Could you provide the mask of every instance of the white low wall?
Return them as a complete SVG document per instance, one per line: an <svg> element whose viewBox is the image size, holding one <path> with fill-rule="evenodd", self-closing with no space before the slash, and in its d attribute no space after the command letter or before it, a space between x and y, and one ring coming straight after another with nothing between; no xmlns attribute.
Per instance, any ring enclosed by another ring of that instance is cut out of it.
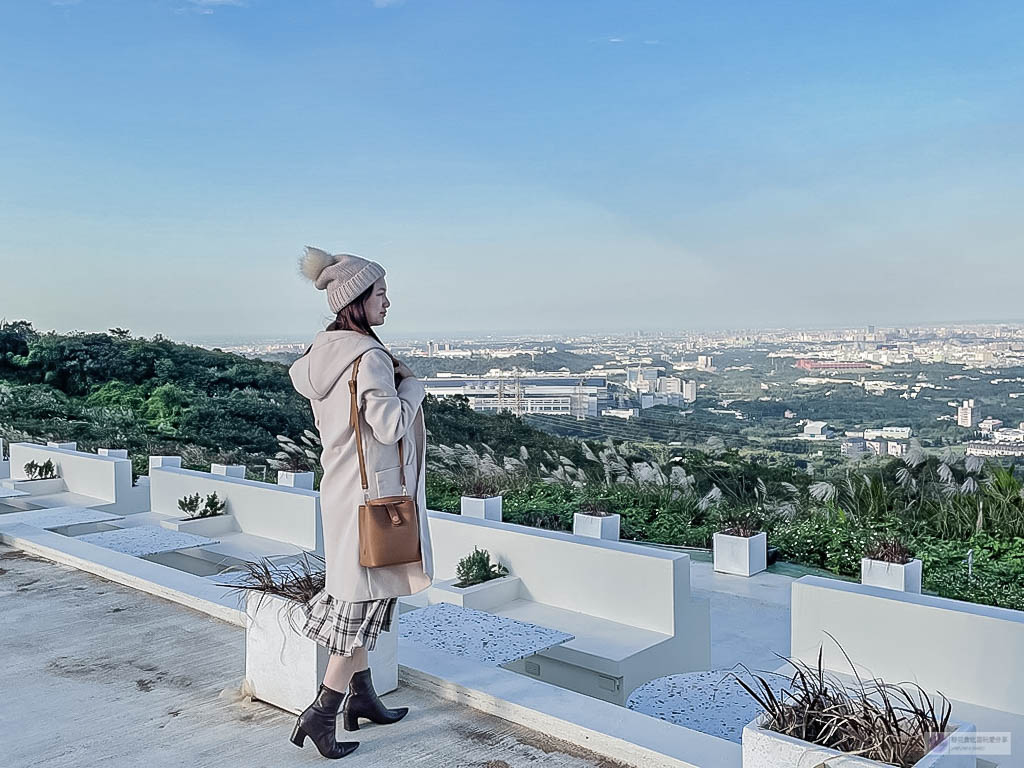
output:
<svg viewBox="0 0 1024 768"><path fill-rule="evenodd" d="M132 487L132 468L130 460L28 443L15 443L10 446L11 478L15 480L28 479L23 466L32 460L41 464L48 460L53 462L68 491L113 503L130 495Z"/></svg>
<svg viewBox="0 0 1024 768"><path fill-rule="evenodd" d="M676 618L682 617L690 597L690 561L687 555L623 542L580 537L573 534L432 511L429 518L436 579L453 578L458 561L471 552L475 546L488 550L492 559L505 565L522 580L522 596L526 599L671 635L688 631Z"/></svg>
<svg viewBox="0 0 1024 768"><path fill-rule="evenodd" d="M309 490L166 466L150 468L150 498L152 511L181 517L185 516L178 507L178 500L185 496L197 493L204 497L215 491L221 500L227 502L225 512L233 516L242 532L284 542L319 553L323 552L319 493Z"/></svg>
<svg viewBox="0 0 1024 768"><path fill-rule="evenodd" d="M810 576L805 576L792 584L791 623L791 656L816 665L819 646L823 648L823 663L826 668L848 674L851 669L842 652L825 633L831 634L858 668L858 672L896 683L909 681L953 699L1016 714L1024 714L1024 612Z"/></svg>

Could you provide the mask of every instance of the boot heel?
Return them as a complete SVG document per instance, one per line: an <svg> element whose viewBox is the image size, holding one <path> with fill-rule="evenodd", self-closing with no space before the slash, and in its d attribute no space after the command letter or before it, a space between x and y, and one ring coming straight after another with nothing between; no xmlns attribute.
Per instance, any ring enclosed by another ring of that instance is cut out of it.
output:
<svg viewBox="0 0 1024 768"><path fill-rule="evenodd" d="M296 723L295 727L291 736L290 741L298 747L304 747L305 740L308 734L304 731L299 723Z"/></svg>
<svg viewBox="0 0 1024 768"><path fill-rule="evenodd" d="M343 726L346 731L352 731L359 730L358 716L348 712L343 713Z"/></svg>

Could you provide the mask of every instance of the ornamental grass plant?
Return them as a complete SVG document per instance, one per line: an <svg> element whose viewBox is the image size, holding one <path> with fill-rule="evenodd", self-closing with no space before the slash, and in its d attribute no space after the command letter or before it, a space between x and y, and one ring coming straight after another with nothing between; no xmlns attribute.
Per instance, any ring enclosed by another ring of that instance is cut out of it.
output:
<svg viewBox="0 0 1024 768"><path fill-rule="evenodd" d="M904 768L910 768L948 736L951 711L950 702L940 694L937 701L914 683L889 684L878 678L863 680L843 650L856 682L850 686L823 669L823 652L820 646L816 666L812 667L804 662L782 657L795 670L788 688L777 694L764 677L751 673L753 685L734 674L736 680L765 712L758 727L822 747Z"/></svg>

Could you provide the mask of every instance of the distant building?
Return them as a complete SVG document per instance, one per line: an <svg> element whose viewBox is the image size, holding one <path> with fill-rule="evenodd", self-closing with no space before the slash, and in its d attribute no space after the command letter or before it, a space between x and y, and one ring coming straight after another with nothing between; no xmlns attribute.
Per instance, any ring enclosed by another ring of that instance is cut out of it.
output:
<svg viewBox="0 0 1024 768"><path fill-rule="evenodd" d="M888 455L888 441L881 438L877 439L865 440L867 448L876 455L883 456Z"/></svg>
<svg viewBox="0 0 1024 768"><path fill-rule="evenodd" d="M882 366L865 362L844 362L821 360L800 359L795 363L794 367L810 371L819 370L864 370L881 369Z"/></svg>
<svg viewBox="0 0 1024 768"><path fill-rule="evenodd" d="M603 377L558 375L513 377L507 376L458 376L422 378L426 392L440 398L456 395L466 395L472 410L484 412L510 411L518 415L533 414L566 414L578 418L597 417L602 409L615 405L608 389L607 379Z"/></svg>
<svg viewBox="0 0 1024 768"><path fill-rule="evenodd" d="M982 441L971 441L966 444L966 455L972 455L990 457L1024 457L1024 444Z"/></svg>
<svg viewBox="0 0 1024 768"><path fill-rule="evenodd" d="M866 440L884 439L889 440L905 440L910 438L913 430L909 427L903 427L887 426L879 429L865 429L863 435Z"/></svg>
<svg viewBox="0 0 1024 768"><path fill-rule="evenodd" d="M792 419L796 418L797 414L796 412L787 409L784 413L784 418L788 419Z"/></svg>
<svg viewBox="0 0 1024 768"><path fill-rule="evenodd" d="M957 408L957 422L959 426L967 428L974 428L977 424L977 415L975 407L975 400L972 399L968 400L964 400L962 405Z"/></svg>
<svg viewBox="0 0 1024 768"><path fill-rule="evenodd" d="M635 368L627 368L625 387L639 393L650 392L656 391L659 378L663 377L665 367L650 367L638 366Z"/></svg>
<svg viewBox="0 0 1024 768"><path fill-rule="evenodd" d="M802 438L809 440L826 440L832 436L832 431L827 427L827 422L821 421L808 421L803 430Z"/></svg>
<svg viewBox="0 0 1024 768"><path fill-rule="evenodd" d="M682 380L677 377L660 377L657 381L656 391L667 394L682 394Z"/></svg>
<svg viewBox="0 0 1024 768"><path fill-rule="evenodd" d="M979 422L978 426L982 434L990 434L1003 426L1003 421L990 417Z"/></svg>
<svg viewBox="0 0 1024 768"><path fill-rule="evenodd" d="M866 443L863 438L855 437L849 437L843 439L840 446L841 455L850 458L857 458L863 455L867 450Z"/></svg>
<svg viewBox="0 0 1024 768"><path fill-rule="evenodd" d="M908 450L908 445L905 443L893 441L888 441L888 455L895 457L900 458L906 455Z"/></svg>
<svg viewBox="0 0 1024 768"><path fill-rule="evenodd" d="M1024 429L1011 429L998 429L993 432L991 437L995 442L1014 443L1024 442Z"/></svg>
<svg viewBox="0 0 1024 768"><path fill-rule="evenodd" d="M698 355L697 366L697 370L708 371L714 371L715 369L713 363L713 357L709 355Z"/></svg>
<svg viewBox="0 0 1024 768"><path fill-rule="evenodd" d="M695 402L697 398L697 382L694 380L687 380L683 383L682 392L683 400L689 403Z"/></svg>
<svg viewBox="0 0 1024 768"><path fill-rule="evenodd" d="M626 420L635 417L639 414L639 409L633 408L606 408L601 411L601 416L607 416L619 418Z"/></svg>

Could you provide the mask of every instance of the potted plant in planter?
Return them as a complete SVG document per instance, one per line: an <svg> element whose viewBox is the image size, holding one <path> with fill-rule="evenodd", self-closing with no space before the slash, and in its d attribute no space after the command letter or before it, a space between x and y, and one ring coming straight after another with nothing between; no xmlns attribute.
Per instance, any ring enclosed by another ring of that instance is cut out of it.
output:
<svg viewBox="0 0 1024 768"><path fill-rule="evenodd" d="M462 480L461 515L502 522L502 507L501 484L497 477L481 473L474 473Z"/></svg>
<svg viewBox="0 0 1024 768"><path fill-rule="evenodd" d="M24 479L17 480L13 478L5 483L9 487L16 490L21 490L36 495L60 492L66 490L65 482L59 475L58 468L50 458L42 463L32 460L23 465Z"/></svg>
<svg viewBox="0 0 1024 768"><path fill-rule="evenodd" d="M617 541L620 537L620 514L612 513L610 502L603 499L586 500L581 504L579 512L574 512L573 525L573 534L578 535Z"/></svg>
<svg viewBox="0 0 1024 768"><path fill-rule="evenodd" d="M912 556L911 552L899 538L889 537L877 540L871 544L861 562L861 584L883 587L911 593L921 593L922 562Z"/></svg>
<svg viewBox="0 0 1024 768"><path fill-rule="evenodd" d="M429 589L428 602L447 602L479 610L487 610L505 602L518 598L520 590L520 578L511 575L506 567L499 563L491 563L489 552L474 546L473 552L460 560L456 569L456 578L436 581Z"/></svg>
<svg viewBox="0 0 1024 768"><path fill-rule="evenodd" d="M206 496L205 502L200 508L201 498L199 493L189 496L184 497L178 501L179 509L186 513L187 519L192 519L212 517L223 514L226 507L226 502L220 500L217 493L214 492Z"/></svg>
<svg viewBox="0 0 1024 768"><path fill-rule="evenodd" d="M185 496L178 500L178 507L187 516L182 519L162 520L161 525L167 528L197 535L212 536L239 530L233 515L224 513L228 502L219 498L217 493L213 492L205 497L205 502L199 493Z"/></svg>
<svg viewBox="0 0 1024 768"><path fill-rule="evenodd" d="M974 765L975 755L951 753L947 739L951 734L966 735L976 730L972 724L950 722L951 706L941 693L937 702L915 684L893 685L878 679L862 680L850 662L857 685L848 686L822 668L822 655L820 650L816 667L790 659L786 660L795 670L787 690L777 692L762 676L754 675L752 685L736 675L736 680L765 712L742 729L742 768L802 768L806 766L837 766L843 768L965 768Z"/></svg>
<svg viewBox="0 0 1024 768"><path fill-rule="evenodd" d="M722 530L713 535L713 554L714 568L716 572L749 577L764 570L767 566L767 535L761 529L764 521L754 508L732 510L721 517Z"/></svg>
<svg viewBox="0 0 1024 768"><path fill-rule="evenodd" d="M245 647L245 688L252 697L296 714L302 711L316 695L329 658L329 651L300 632L305 617L302 607L323 590L325 584L324 559L306 551L300 561L290 566L276 565L266 558L244 564L239 582L219 585L244 593L246 620ZM397 642L399 611L396 605L391 629L379 635L374 648L368 654L371 673L378 692L382 694L396 689L398 685ZM310 564L309 556L319 562Z"/></svg>
<svg viewBox="0 0 1024 768"><path fill-rule="evenodd" d="M26 463L23 468L28 480L49 480L58 478L56 467L51 459L48 459L41 464L33 460Z"/></svg>
<svg viewBox="0 0 1024 768"><path fill-rule="evenodd" d="M527 475L525 460L528 456L525 447L521 448L520 459L506 457L499 459L488 445L482 444L482 452L478 451L468 444L456 444L452 446L431 443L428 447L428 470L452 484L461 494L460 511L463 516L493 520L500 522L502 518L502 503L501 492L505 489L514 486Z"/></svg>

